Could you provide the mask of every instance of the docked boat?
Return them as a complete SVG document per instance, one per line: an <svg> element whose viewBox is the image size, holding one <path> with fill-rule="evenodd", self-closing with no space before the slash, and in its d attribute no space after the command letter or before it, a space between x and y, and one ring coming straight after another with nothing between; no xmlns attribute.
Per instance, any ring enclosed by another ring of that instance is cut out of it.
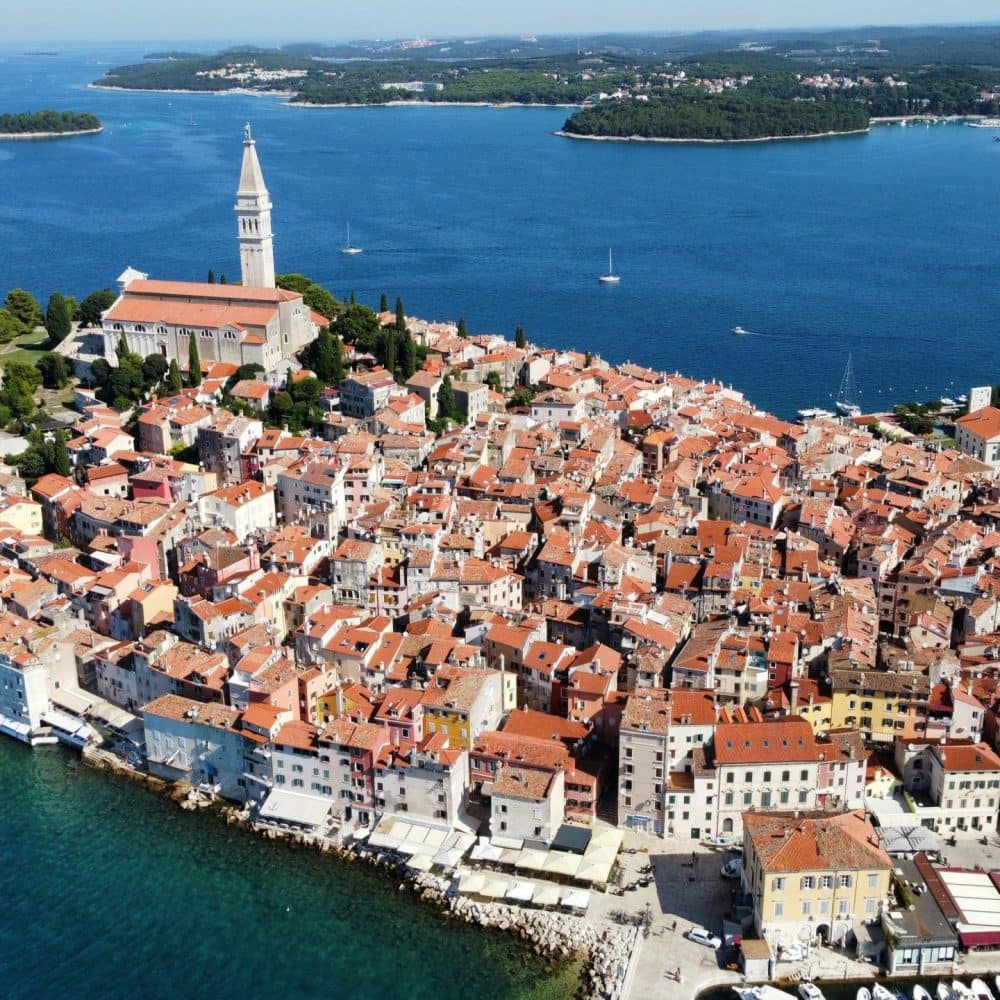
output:
<svg viewBox="0 0 1000 1000"><path fill-rule="evenodd" d="M834 412L818 407L811 407L798 410L797 413L798 418L803 421L807 420L831 418L835 416Z"/></svg>
<svg viewBox="0 0 1000 1000"><path fill-rule="evenodd" d="M821 990L814 983L805 981L799 984L798 993L801 1000L825 1000L825 997Z"/></svg>
<svg viewBox="0 0 1000 1000"><path fill-rule="evenodd" d="M614 270L612 252L609 247L609 265L608 272L599 276L599 281L603 283L618 283L620 280L620 276L616 274Z"/></svg>
<svg viewBox="0 0 1000 1000"><path fill-rule="evenodd" d="M855 1000L872 1000L872 993L867 987L863 986L857 989L855 997Z"/></svg>
<svg viewBox="0 0 1000 1000"><path fill-rule="evenodd" d="M950 986L953 1000L975 1000L975 995L969 987L957 980L953 980Z"/></svg>
<svg viewBox="0 0 1000 1000"><path fill-rule="evenodd" d="M895 1000L895 994L880 984L876 983L872 985L872 996L873 1000Z"/></svg>
<svg viewBox="0 0 1000 1000"><path fill-rule="evenodd" d="M795 996L768 984L749 987L733 987L734 991L741 1000L796 1000Z"/></svg>
<svg viewBox="0 0 1000 1000"><path fill-rule="evenodd" d="M923 987L918 984L914 986L913 993L913 1000L933 1000L931 994Z"/></svg>
<svg viewBox="0 0 1000 1000"><path fill-rule="evenodd" d="M984 980L980 978L975 978L970 985L971 994L978 1000L996 1000L994 994L990 989Z"/></svg>
<svg viewBox="0 0 1000 1000"><path fill-rule="evenodd" d="M364 250L360 247L355 245L351 242L350 229L350 224L348 221L347 226L347 242L345 246L341 248L341 253L347 255L354 255L361 254Z"/></svg>
<svg viewBox="0 0 1000 1000"><path fill-rule="evenodd" d="M995 129L1000 129L1000 118L985 118L978 121L972 121L966 123L969 127Z"/></svg>
<svg viewBox="0 0 1000 1000"><path fill-rule="evenodd" d="M849 353L835 404L836 411L844 416L851 417L859 416L862 411L856 400L857 391L854 380L852 357Z"/></svg>
<svg viewBox="0 0 1000 1000"><path fill-rule="evenodd" d="M952 1000L952 992L944 982L939 982L936 988L936 994L937 1000Z"/></svg>

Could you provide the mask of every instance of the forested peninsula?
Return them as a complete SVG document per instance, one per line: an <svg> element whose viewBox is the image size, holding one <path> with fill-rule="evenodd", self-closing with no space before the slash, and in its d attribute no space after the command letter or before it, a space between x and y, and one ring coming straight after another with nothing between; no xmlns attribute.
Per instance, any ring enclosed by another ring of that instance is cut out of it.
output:
<svg viewBox="0 0 1000 1000"><path fill-rule="evenodd" d="M90 113L71 111L59 111L47 109L35 112L14 114L0 114L0 137L27 138L37 136L56 136L96 132L101 130L102 124L98 117Z"/></svg>
<svg viewBox="0 0 1000 1000"><path fill-rule="evenodd" d="M869 127L870 115L865 104L845 99L818 99L800 100L765 96L744 92L709 94L691 89L645 100L608 101L584 108L570 116L563 127L563 134L578 137L590 137L725 141L806 136L863 131Z"/></svg>

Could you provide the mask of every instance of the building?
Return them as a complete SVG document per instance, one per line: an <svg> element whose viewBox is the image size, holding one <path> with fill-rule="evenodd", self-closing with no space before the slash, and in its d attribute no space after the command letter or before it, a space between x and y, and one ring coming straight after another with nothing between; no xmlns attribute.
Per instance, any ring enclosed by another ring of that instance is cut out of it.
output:
<svg viewBox="0 0 1000 1000"><path fill-rule="evenodd" d="M245 132L243 158L235 209L241 262L242 285L149 280L148 276L130 267L118 277L119 297L102 316L105 359L116 366L119 341L124 337L129 350L143 357L156 354L177 362L183 369L188 363L191 340L196 341L200 362L223 362L235 365L260 364L267 373L308 344L327 321L307 308L300 293L276 288L271 225L271 203L248 124Z"/></svg>
<svg viewBox="0 0 1000 1000"><path fill-rule="evenodd" d="M543 846L551 844L563 823L565 806L565 776L562 770L550 772L504 763L499 769L493 783L490 802L491 808L491 833L493 837Z"/></svg>
<svg viewBox="0 0 1000 1000"><path fill-rule="evenodd" d="M757 933L776 948L814 941L818 936L827 942L844 943L857 924L877 924L889 893L893 861L877 844L874 828L861 812L850 812L837 815L809 812L794 815L766 812L747 812L742 816L744 853L743 886L752 899L754 924Z"/></svg>
<svg viewBox="0 0 1000 1000"><path fill-rule="evenodd" d="M361 419L367 419L386 406L396 386L393 376L383 368L375 368L366 372L353 374L341 380L339 385L340 393L341 410L344 415Z"/></svg>
<svg viewBox="0 0 1000 1000"><path fill-rule="evenodd" d="M992 406L986 406L955 420L955 441L957 449L994 468L1000 468L1000 409Z"/></svg>

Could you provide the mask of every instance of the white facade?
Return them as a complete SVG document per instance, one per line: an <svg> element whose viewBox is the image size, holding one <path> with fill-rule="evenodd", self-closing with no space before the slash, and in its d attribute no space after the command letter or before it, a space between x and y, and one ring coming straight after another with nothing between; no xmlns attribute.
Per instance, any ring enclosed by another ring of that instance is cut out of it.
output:
<svg viewBox="0 0 1000 1000"><path fill-rule="evenodd" d="M247 287L275 287L275 273L271 224L271 201L264 181L249 123L245 129L243 161L235 208L240 252L242 284Z"/></svg>

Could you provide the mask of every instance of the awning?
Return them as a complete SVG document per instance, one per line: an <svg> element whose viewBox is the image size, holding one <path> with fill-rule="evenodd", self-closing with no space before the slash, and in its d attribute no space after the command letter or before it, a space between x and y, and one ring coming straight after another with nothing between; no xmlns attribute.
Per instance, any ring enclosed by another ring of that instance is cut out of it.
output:
<svg viewBox="0 0 1000 1000"><path fill-rule="evenodd" d="M506 894L506 899L523 902L527 902L531 900L535 890L535 884L524 881L514 881L510 886Z"/></svg>
<svg viewBox="0 0 1000 1000"><path fill-rule="evenodd" d="M581 864L582 860L580 856L566 852L553 852L549 853L544 866L544 871L550 873L571 876L575 875Z"/></svg>
<svg viewBox="0 0 1000 1000"><path fill-rule="evenodd" d="M566 891L560 900L560 905L564 908L585 910L589 907L590 897L590 893L583 890L574 889Z"/></svg>
<svg viewBox="0 0 1000 1000"><path fill-rule="evenodd" d="M473 860L494 861L498 861L503 854L503 850L490 844L484 844L480 843L474 847L470 855Z"/></svg>
<svg viewBox="0 0 1000 1000"><path fill-rule="evenodd" d="M497 836L491 837L491 844L495 847L503 849L518 850L522 849L524 843L522 839Z"/></svg>
<svg viewBox="0 0 1000 1000"><path fill-rule="evenodd" d="M557 886L549 884L536 886L533 901L537 906L553 906L558 905L562 889Z"/></svg>
<svg viewBox="0 0 1000 1000"><path fill-rule="evenodd" d="M433 859L429 854L423 853L413 855L406 864L409 869L425 872L429 871L434 863Z"/></svg>
<svg viewBox="0 0 1000 1000"><path fill-rule="evenodd" d="M479 894L486 882L486 877L484 873L478 872L471 872L461 875L458 885L458 892L465 894Z"/></svg>
<svg viewBox="0 0 1000 1000"><path fill-rule="evenodd" d="M367 827L358 827L351 834L352 838L356 840L364 840L372 833L371 829Z"/></svg>
<svg viewBox="0 0 1000 1000"><path fill-rule="evenodd" d="M260 818L272 822L285 822L309 828L317 828L325 823L333 805L330 799L277 789L273 789L260 808Z"/></svg>
<svg viewBox="0 0 1000 1000"><path fill-rule="evenodd" d="M479 894L485 897L501 899L505 897L510 884L507 879L498 878L494 877L488 877Z"/></svg>
<svg viewBox="0 0 1000 1000"><path fill-rule="evenodd" d="M591 883L606 883L610 876L611 863L591 863L584 859L573 877L578 880Z"/></svg>
<svg viewBox="0 0 1000 1000"><path fill-rule="evenodd" d="M515 863L515 868L520 869L540 871L544 869L547 856L547 852L529 849L521 852L520 856Z"/></svg>
<svg viewBox="0 0 1000 1000"><path fill-rule="evenodd" d="M958 933L963 947L1000 947L1000 930L993 930L991 931L979 931L967 932L963 931Z"/></svg>
<svg viewBox="0 0 1000 1000"><path fill-rule="evenodd" d="M464 852L457 848L451 848L442 850L435 854L433 860L435 865L448 868L454 868L461 864Z"/></svg>

